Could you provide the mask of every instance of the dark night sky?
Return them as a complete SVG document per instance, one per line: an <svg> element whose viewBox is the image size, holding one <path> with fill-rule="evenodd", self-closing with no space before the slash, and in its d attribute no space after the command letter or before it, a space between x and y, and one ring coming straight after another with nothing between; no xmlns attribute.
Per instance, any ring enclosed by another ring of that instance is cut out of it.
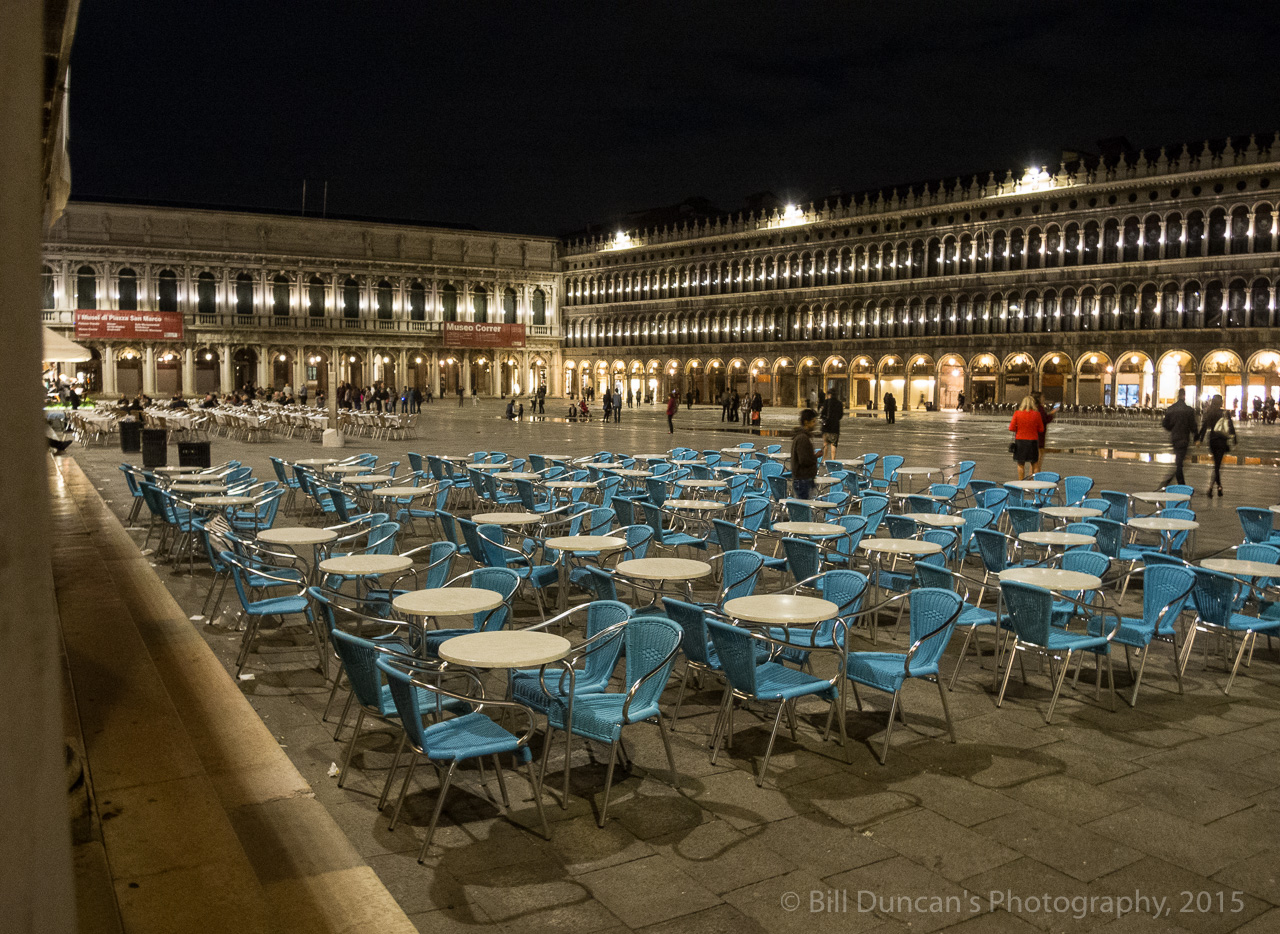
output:
<svg viewBox="0 0 1280 934"><path fill-rule="evenodd" d="M303 177L309 178L309 208L318 212L320 183L328 178L330 213L475 224L486 229L552 234L610 222L621 213L703 195L728 212L757 190L820 203L825 194L1056 161L1063 146L1094 151L1096 139L1123 135L1140 146L1280 128L1280 71L1275 66L1280 8L1267 2L977 2L681 3L451 3L87 0L81 6L71 77L73 195L299 210Z"/></svg>

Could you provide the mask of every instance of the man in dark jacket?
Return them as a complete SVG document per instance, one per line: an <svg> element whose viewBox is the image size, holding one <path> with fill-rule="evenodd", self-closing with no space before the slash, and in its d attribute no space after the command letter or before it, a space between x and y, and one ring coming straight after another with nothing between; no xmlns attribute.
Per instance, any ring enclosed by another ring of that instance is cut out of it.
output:
<svg viewBox="0 0 1280 934"><path fill-rule="evenodd" d="M818 461L814 448L812 433L816 426L817 414L812 408L806 408L800 414L800 426L795 433L790 460L795 496L799 499L809 499L812 489L813 481L817 474Z"/></svg>
<svg viewBox="0 0 1280 934"><path fill-rule="evenodd" d="M1185 403L1185 389L1179 389L1177 396L1177 401L1165 411L1162 427L1170 433L1170 440L1174 455L1174 469L1161 485L1161 489L1173 481L1180 485L1185 483L1183 470L1184 462L1191 440L1199 433L1195 411Z"/></svg>

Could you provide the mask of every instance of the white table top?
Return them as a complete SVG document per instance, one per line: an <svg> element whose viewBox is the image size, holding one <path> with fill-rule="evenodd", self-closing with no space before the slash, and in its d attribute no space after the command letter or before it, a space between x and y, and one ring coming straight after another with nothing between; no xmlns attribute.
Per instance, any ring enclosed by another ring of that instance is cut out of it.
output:
<svg viewBox="0 0 1280 934"><path fill-rule="evenodd" d="M313 545L324 544L334 540L339 536L336 531L323 528L299 527L276 527L258 532L257 537L258 541L270 544L291 545Z"/></svg>
<svg viewBox="0 0 1280 934"><path fill-rule="evenodd" d="M1207 569L1241 577L1280 577L1280 564L1273 564L1257 561L1237 559L1206 559L1200 562L1202 567Z"/></svg>
<svg viewBox="0 0 1280 934"><path fill-rule="evenodd" d="M155 473L164 474L184 474L199 473L207 469L199 466L166 466L153 469Z"/></svg>
<svg viewBox="0 0 1280 934"><path fill-rule="evenodd" d="M227 484L217 483L185 483L179 482L172 485L170 489L176 492L213 494L224 492L227 488Z"/></svg>
<svg viewBox="0 0 1280 934"><path fill-rule="evenodd" d="M790 458L790 452L782 451L779 452L769 453L765 455L767 458L775 460L786 460Z"/></svg>
<svg viewBox="0 0 1280 934"><path fill-rule="evenodd" d="M542 516L535 513L510 511L506 512L483 513L474 515L470 518L477 524L491 524L516 526L534 524L542 521Z"/></svg>
<svg viewBox="0 0 1280 934"><path fill-rule="evenodd" d="M338 463L337 459L333 458L308 458L298 460L291 463L309 467L320 467Z"/></svg>
<svg viewBox="0 0 1280 934"><path fill-rule="evenodd" d="M816 499L802 499L793 497L784 499L782 503L793 503L805 505L815 509L829 509L836 508L837 504L833 502Z"/></svg>
<svg viewBox="0 0 1280 934"><path fill-rule="evenodd" d="M927 476L939 472L941 468L915 466L913 467L899 467L896 471L897 474L910 476L923 475Z"/></svg>
<svg viewBox="0 0 1280 934"><path fill-rule="evenodd" d="M619 476L629 478L643 478L652 476L651 471L635 468L616 468L611 468L611 472Z"/></svg>
<svg viewBox="0 0 1280 934"><path fill-rule="evenodd" d="M414 565L411 558L395 555L367 554L355 554L325 559L319 565L319 571L326 574L337 574L347 576L377 576L405 571Z"/></svg>
<svg viewBox="0 0 1280 934"><path fill-rule="evenodd" d="M510 462L498 463L486 463L467 464L468 469L488 471L504 471L510 469L512 465Z"/></svg>
<svg viewBox="0 0 1280 934"><path fill-rule="evenodd" d="M1131 498L1144 502L1155 503L1176 503L1189 501L1191 497L1188 494L1163 491L1147 491L1145 492L1138 492L1129 494Z"/></svg>
<svg viewBox="0 0 1280 934"><path fill-rule="evenodd" d="M903 518L908 518L922 525L941 528L958 528L965 524L964 518L960 516L945 514L909 512L901 514Z"/></svg>
<svg viewBox="0 0 1280 934"><path fill-rule="evenodd" d="M391 483L395 478L389 475L385 475L369 474L371 475L347 476L341 478L340 482L347 485L368 486L373 486Z"/></svg>
<svg viewBox="0 0 1280 934"><path fill-rule="evenodd" d="M789 594L762 594L742 597L727 601L724 606L724 613L735 619L752 622L782 625L812 625L835 617L840 609L835 603L818 597Z"/></svg>
<svg viewBox="0 0 1280 934"><path fill-rule="evenodd" d="M754 452L754 447L741 448L739 447L729 447L720 449L720 453L725 454L748 454Z"/></svg>
<svg viewBox="0 0 1280 934"><path fill-rule="evenodd" d="M664 461L668 459L669 455L665 453L655 454L637 454L632 456L637 460L658 461Z"/></svg>
<svg viewBox="0 0 1280 934"><path fill-rule="evenodd" d="M501 593L489 589L468 587L440 587L413 591L396 596L392 602L393 608L402 614L423 617L444 617L467 616L494 609L504 603Z"/></svg>
<svg viewBox="0 0 1280 934"><path fill-rule="evenodd" d="M551 633L516 630L499 630L490 632L469 633L446 640L438 649L439 657L449 663L475 668L497 669L534 667L555 662L567 655L571 646L567 639Z"/></svg>
<svg viewBox="0 0 1280 934"><path fill-rule="evenodd" d="M544 486L549 489L579 489L594 488L596 484L590 481L571 481L553 480L545 483Z"/></svg>
<svg viewBox="0 0 1280 934"><path fill-rule="evenodd" d="M861 548L870 552L879 552L889 554L898 554L920 556L939 553L943 550L941 545L931 542L914 539L873 538L864 540L859 543Z"/></svg>
<svg viewBox="0 0 1280 934"><path fill-rule="evenodd" d="M535 472L523 471L504 471L495 475L497 479L508 480L528 480L532 481L541 479L541 475Z"/></svg>
<svg viewBox="0 0 1280 934"><path fill-rule="evenodd" d="M601 535L573 535L551 538L546 540L545 545L553 549L572 552L579 551L614 551L626 546L625 539L613 536Z"/></svg>
<svg viewBox="0 0 1280 934"><path fill-rule="evenodd" d="M834 485L842 481L838 480L840 479L829 476L818 476L812 479L811 483L817 486L822 487Z"/></svg>
<svg viewBox="0 0 1280 934"><path fill-rule="evenodd" d="M1168 532L1175 531L1187 531L1197 529L1199 525L1198 521L1150 516L1129 518L1128 525L1134 528L1146 531Z"/></svg>
<svg viewBox="0 0 1280 934"><path fill-rule="evenodd" d="M202 506L225 507L250 505L254 503L254 498L249 496L208 495L198 497L192 500L193 505Z"/></svg>
<svg viewBox="0 0 1280 934"><path fill-rule="evenodd" d="M677 498L665 500L664 507L675 510L708 511L726 509L728 504L711 500Z"/></svg>
<svg viewBox="0 0 1280 934"><path fill-rule="evenodd" d="M588 462L585 462L582 466L590 468L605 469L614 469L621 465L617 464L619 463L598 461L592 461Z"/></svg>
<svg viewBox="0 0 1280 934"><path fill-rule="evenodd" d="M402 486L379 489L371 491L372 496L390 499L411 498L431 496L438 491L432 487L426 486Z"/></svg>
<svg viewBox="0 0 1280 934"><path fill-rule="evenodd" d="M797 521L788 521L773 523L773 530L784 534L814 537L833 537L845 534L845 529L840 525L832 523Z"/></svg>
<svg viewBox="0 0 1280 934"><path fill-rule="evenodd" d="M1276 514L1280 514L1280 504L1276 504L1278 505L1273 505L1269 507L1271 512Z"/></svg>
<svg viewBox="0 0 1280 934"><path fill-rule="evenodd" d="M718 472L739 475L746 475L755 474L755 469L748 467L730 466L719 465L714 469Z"/></svg>
<svg viewBox="0 0 1280 934"><path fill-rule="evenodd" d="M456 463L471 463L471 455L449 455L443 454L438 456L441 458Z"/></svg>
<svg viewBox="0 0 1280 934"><path fill-rule="evenodd" d="M1071 520L1077 520L1102 516L1105 511L1093 508L1076 506L1047 506L1040 509L1042 514L1055 518Z"/></svg>
<svg viewBox="0 0 1280 934"><path fill-rule="evenodd" d="M668 581L684 581L697 579L709 576L712 572L712 566L706 562L691 559L673 558L645 558L621 561L615 568L616 573L626 576L649 580Z"/></svg>
<svg viewBox="0 0 1280 934"><path fill-rule="evenodd" d="M1052 568L1027 567L1007 569L999 573L1000 580L1028 584L1052 590L1065 591L1096 590L1101 588L1103 582L1097 576L1081 572Z"/></svg>
<svg viewBox="0 0 1280 934"><path fill-rule="evenodd" d="M683 479L675 482L678 486L696 489L722 489L727 486L726 482L722 480L706 479Z"/></svg>
<svg viewBox="0 0 1280 934"><path fill-rule="evenodd" d="M1004 486L1026 491L1042 491L1056 488L1057 484L1049 481L1039 480L1016 480L1006 482Z"/></svg>
<svg viewBox="0 0 1280 934"><path fill-rule="evenodd" d="M1053 531L1029 531L1018 534L1018 540L1032 544L1052 546L1077 546L1094 544L1096 540L1095 536L1082 534Z"/></svg>
<svg viewBox="0 0 1280 934"><path fill-rule="evenodd" d="M365 465L332 463L322 468L322 472L329 474L336 474L340 475L351 474L357 474L371 471L375 468Z"/></svg>

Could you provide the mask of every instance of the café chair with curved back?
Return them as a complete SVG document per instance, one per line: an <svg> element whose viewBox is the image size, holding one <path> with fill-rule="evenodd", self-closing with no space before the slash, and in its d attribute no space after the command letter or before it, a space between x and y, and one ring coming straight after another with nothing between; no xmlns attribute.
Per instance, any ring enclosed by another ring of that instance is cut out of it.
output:
<svg viewBox="0 0 1280 934"><path fill-rule="evenodd" d="M619 691L575 695L573 715L569 719L568 708L551 707L547 714L547 739L543 753L541 778L545 779L547 756L555 730L610 746L604 794L597 823L602 828L606 820L614 769L617 760L622 731L628 726L644 722L653 722L661 736L671 773L671 784L677 786L678 777L667 731L662 723L659 699L666 686L681 640L681 628L670 619L660 616L633 616L624 626L625 674ZM567 770L571 764L567 757L564 766Z"/></svg>
<svg viewBox="0 0 1280 934"><path fill-rule="evenodd" d="M1195 566L1193 570L1196 581L1191 593L1196 611L1195 621L1188 631L1183 649L1180 666L1183 672L1190 657L1197 634L1203 632L1227 639L1233 647L1237 635L1241 642L1224 688L1224 694L1229 694L1246 650L1251 650L1259 632L1269 637L1280 634L1280 617L1268 619L1237 611L1241 607L1240 590L1249 586L1233 576Z"/></svg>
<svg viewBox="0 0 1280 934"><path fill-rule="evenodd" d="M242 610L246 617L246 626L236 660L236 676L242 674L263 618L277 618L283 625L284 617L299 615L304 618L317 651L319 667L322 672L327 668L322 639L312 612L306 589L306 581L302 574L292 569L278 569L278 573L247 563L245 559L229 551L223 551L220 555L221 561L229 567ZM259 581L264 581L273 589L270 596L254 599L249 594L251 576ZM280 593L286 587L290 592Z"/></svg>
<svg viewBox="0 0 1280 934"><path fill-rule="evenodd" d="M1248 543L1271 544L1280 544L1280 532L1273 531L1273 524L1275 515L1270 509L1251 507L1237 507L1236 511L1244 534L1244 542Z"/></svg>
<svg viewBox="0 0 1280 934"><path fill-rule="evenodd" d="M1114 643L1125 647L1126 665L1133 683L1131 695L1128 699L1129 707L1135 707L1151 645L1156 640L1171 642L1173 651L1173 669L1179 694L1183 694L1182 675L1180 663L1179 635L1175 624L1187 603L1195 584L1195 573L1187 568L1161 564L1146 565L1143 570L1143 605L1141 617L1120 616L1120 625L1113 639ZM1101 634L1101 621L1093 617L1087 625L1091 634ZM1136 675L1132 671L1131 652L1139 652L1141 659Z"/></svg>
<svg viewBox="0 0 1280 934"><path fill-rule="evenodd" d="M402 553L401 557L413 558L416 564L395 578L388 587L373 587L366 592L364 602L371 612L383 617L389 616L392 610L391 601L409 591L400 585L407 579L412 579L413 589L428 589L442 587L449 578L457 551L456 546L446 541L436 541ZM420 566L416 563L424 558L426 563Z"/></svg>
<svg viewBox="0 0 1280 934"><path fill-rule="evenodd" d="M1106 656L1111 700L1111 710L1115 710L1115 687L1111 661L1110 644L1119 628L1120 619L1115 610L1103 605L1081 608L1084 613L1092 612L1099 625L1094 633L1071 632L1052 625L1055 595L1045 588L1004 580L1000 585L1003 600L1007 613L1007 625L1014 643L1007 651L1004 673L997 698L997 707L1001 707L1015 660L1021 664L1021 651L1034 651L1049 659L1049 671L1053 689L1044 721L1050 724L1073 653L1086 652L1094 654L1097 671L1096 693L1101 689L1101 659ZM1024 685L1027 676L1023 666L1022 674ZM1109 623L1102 618L1104 614L1111 617ZM1066 599L1063 595L1058 595L1059 602Z"/></svg>
<svg viewBox="0 0 1280 934"><path fill-rule="evenodd" d="M890 693L892 698L880 759L882 765L886 763L896 714L907 725L900 694L909 679L932 680L937 686L951 740L955 744L956 739L945 688L939 670L939 662L948 644L962 609L962 597L948 589L920 587L910 593L896 596L865 612L878 612L885 602L909 600L909 620L910 644L906 653L858 651L848 653L843 674L853 692L858 711L863 710L857 686L861 685ZM837 722L842 735L845 731L846 708L845 695L842 688L833 709L838 715ZM833 720L828 714L828 734Z"/></svg>
<svg viewBox="0 0 1280 934"><path fill-rule="evenodd" d="M967 630L950 679L947 686L948 690L954 690L962 666L966 658L970 641L974 644L975 653L981 661L981 651L977 637L979 627L996 626L997 616L995 612L969 602L969 579L956 572L942 566L918 561L916 568L917 579L922 587L949 590L958 593L962 602L956 625ZM994 638L999 638L998 632Z"/></svg>
<svg viewBox="0 0 1280 934"><path fill-rule="evenodd" d="M424 758L443 773L435 806L417 861L424 862L458 764L469 759L492 758L505 807L510 808L500 757L510 754L526 767L544 838L550 838L542 802L541 783L532 768L532 755L527 745L536 728L536 713L526 705L515 701L488 699L478 676L465 670L429 668L419 660L376 658L375 665L385 675L403 730L401 749L407 745L412 755L388 829L394 829L417 763ZM467 704L470 712L424 725L428 712L421 701L423 689L432 692L427 698L443 698ZM490 716L489 712L526 718L526 726L519 735L511 733ZM461 679L463 686L454 691L443 684Z"/></svg>
<svg viewBox="0 0 1280 934"><path fill-rule="evenodd" d="M865 536L870 537L875 537L888 511L889 505L889 498L881 494L869 493L862 497L859 506L859 512L861 517L866 520Z"/></svg>
<svg viewBox="0 0 1280 934"><path fill-rule="evenodd" d="M1101 589L1091 591L1062 591L1063 599L1054 601L1052 619L1053 625L1063 628L1068 628L1073 619L1079 618L1083 611L1086 622L1093 619L1092 613L1086 610L1101 599ZM1088 549L1064 551L1057 566L1063 570L1084 573L1105 580L1110 567L1110 558L1100 552Z"/></svg>
<svg viewBox="0 0 1280 934"><path fill-rule="evenodd" d="M1079 506L1088 497L1095 481L1089 477L1081 475L1066 476L1063 482L1063 500L1065 506Z"/></svg>
<svg viewBox="0 0 1280 934"><path fill-rule="evenodd" d="M737 702L772 704L778 705L763 759L756 777L757 788L763 785L783 712L787 713L793 742L797 742L795 705L798 698L816 696L827 701L833 711L838 701L836 683L841 675L838 670L830 679L824 679L773 660L760 661L760 648L766 649L766 658L782 644L760 632L711 618L706 620L707 630L718 657L726 684L714 733L711 764L715 764L723 738L732 730L732 708Z"/></svg>

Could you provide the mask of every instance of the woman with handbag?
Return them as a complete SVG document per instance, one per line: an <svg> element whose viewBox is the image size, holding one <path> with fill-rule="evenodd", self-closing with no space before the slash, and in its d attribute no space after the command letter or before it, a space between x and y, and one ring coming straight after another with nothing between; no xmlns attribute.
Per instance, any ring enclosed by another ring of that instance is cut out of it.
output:
<svg viewBox="0 0 1280 934"><path fill-rule="evenodd" d="M1219 497L1223 496L1220 474L1222 461L1229 448L1235 444L1237 438L1230 412L1224 407L1222 394L1216 394L1212 398L1204 414L1200 430L1197 436L1197 447L1208 434L1210 452L1212 456L1214 469L1212 479L1207 491L1209 497L1213 496L1215 486Z"/></svg>
<svg viewBox="0 0 1280 934"><path fill-rule="evenodd" d="M1018 480L1026 479L1028 470L1034 471L1034 466L1039 459L1039 440L1044 430L1044 422L1032 396L1028 395L1022 399L1009 424L1008 430L1014 432L1014 440L1010 445L1010 451L1018 466Z"/></svg>

